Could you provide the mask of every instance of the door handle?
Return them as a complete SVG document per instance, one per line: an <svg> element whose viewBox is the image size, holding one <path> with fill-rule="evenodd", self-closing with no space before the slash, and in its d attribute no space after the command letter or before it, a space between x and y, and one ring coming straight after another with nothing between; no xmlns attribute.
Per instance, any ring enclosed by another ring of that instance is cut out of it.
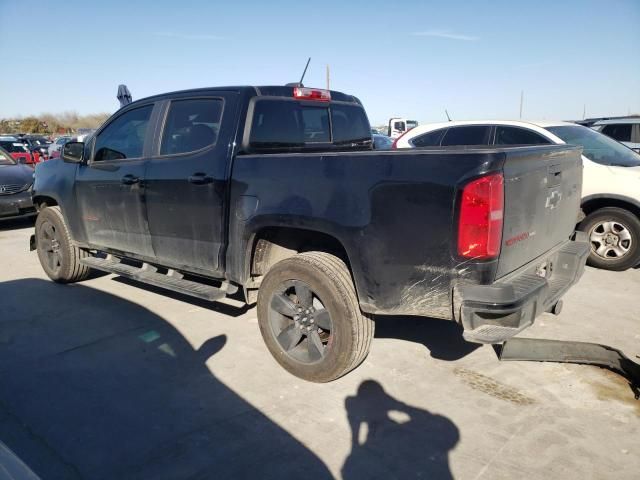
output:
<svg viewBox="0 0 640 480"><path fill-rule="evenodd" d="M124 175L121 180L121 183L125 185L131 185L139 183L140 181L139 177L130 174Z"/></svg>
<svg viewBox="0 0 640 480"><path fill-rule="evenodd" d="M208 184L213 182L214 178L203 173L196 173L192 175L188 178L189 182L197 185L201 185Z"/></svg>

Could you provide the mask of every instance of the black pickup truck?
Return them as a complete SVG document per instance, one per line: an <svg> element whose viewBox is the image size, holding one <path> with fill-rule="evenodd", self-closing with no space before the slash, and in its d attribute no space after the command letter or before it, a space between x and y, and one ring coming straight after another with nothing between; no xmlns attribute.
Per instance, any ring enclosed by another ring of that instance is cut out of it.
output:
<svg viewBox="0 0 640 480"><path fill-rule="evenodd" d="M33 196L39 212L32 244L48 277L63 284L83 280L93 268L213 301L236 292L257 308L260 331L269 350L284 368L303 379L321 382L336 379L364 361L374 333L374 315L414 315L455 320L463 326L466 340L482 343L499 343L525 329L539 314L557 309L561 296L580 278L589 249L584 237L574 231L580 203L582 176L581 149L569 146L373 151L368 119L359 99L340 92L290 86L209 88L170 93L139 100L119 110L85 143L66 143L60 159L37 165Z"/></svg>

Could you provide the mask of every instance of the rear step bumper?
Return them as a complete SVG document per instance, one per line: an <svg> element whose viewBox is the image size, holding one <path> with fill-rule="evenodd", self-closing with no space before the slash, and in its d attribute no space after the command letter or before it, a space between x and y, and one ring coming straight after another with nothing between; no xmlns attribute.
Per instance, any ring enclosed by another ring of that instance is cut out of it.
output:
<svg viewBox="0 0 640 480"><path fill-rule="evenodd" d="M463 336L467 341L479 343L500 343L513 336L533 324L536 317L552 308L573 284L582 276L590 248L586 235L582 232L575 232L572 238L541 257L490 285L460 285L454 289L454 311L464 330Z"/></svg>

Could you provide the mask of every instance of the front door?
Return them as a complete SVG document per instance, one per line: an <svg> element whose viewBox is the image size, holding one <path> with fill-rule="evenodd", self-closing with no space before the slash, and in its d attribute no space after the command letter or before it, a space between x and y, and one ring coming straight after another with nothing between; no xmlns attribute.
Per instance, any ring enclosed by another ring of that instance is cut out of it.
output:
<svg viewBox="0 0 640 480"><path fill-rule="evenodd" d="M236 109L238 102L236 93L218 92L210 96L178 97L164 103L164 120L162 128L158 133L153 155L149 161L145 175L147 213L153 248L158 258L166 265L216 276L222 272L221 257L224 253L225 224L224 219L229 157L231 150L230 140L235 134Z"/></svg>
<svg viewBox="0 0 640 480"><path fill-rule="evenodd" d="M78 206L85 226L86 240L91 246L152 257L153 253L146 217L144 202L144 177L146 166L146 153L151 142L151 120L154 104L148 104L125 111L100 130L95 139L91 157L86 164L81 164L78 169L75 184Z"/></svg>

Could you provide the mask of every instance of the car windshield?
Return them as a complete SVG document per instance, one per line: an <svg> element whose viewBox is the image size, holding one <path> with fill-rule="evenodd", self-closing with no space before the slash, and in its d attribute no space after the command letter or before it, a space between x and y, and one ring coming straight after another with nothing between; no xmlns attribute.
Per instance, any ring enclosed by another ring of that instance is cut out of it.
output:
<svg viewBox="0 0 640 480"><path fill-rule="evenodd" d="M4 150L0 149L0 165L14 165L16 164L15 160L11 157L9 153Z"/></svg>
<svg viewBox="0 0 640 480"><path fill-rule="evenodd" d="M589 128L577 125L575 126L563 126L549 127L546 129L568 144L583 146L583 155L590 160L600 164L612 166L633 167L640 166L640 156L629 148L618 142L608 137Z"/></svg>

